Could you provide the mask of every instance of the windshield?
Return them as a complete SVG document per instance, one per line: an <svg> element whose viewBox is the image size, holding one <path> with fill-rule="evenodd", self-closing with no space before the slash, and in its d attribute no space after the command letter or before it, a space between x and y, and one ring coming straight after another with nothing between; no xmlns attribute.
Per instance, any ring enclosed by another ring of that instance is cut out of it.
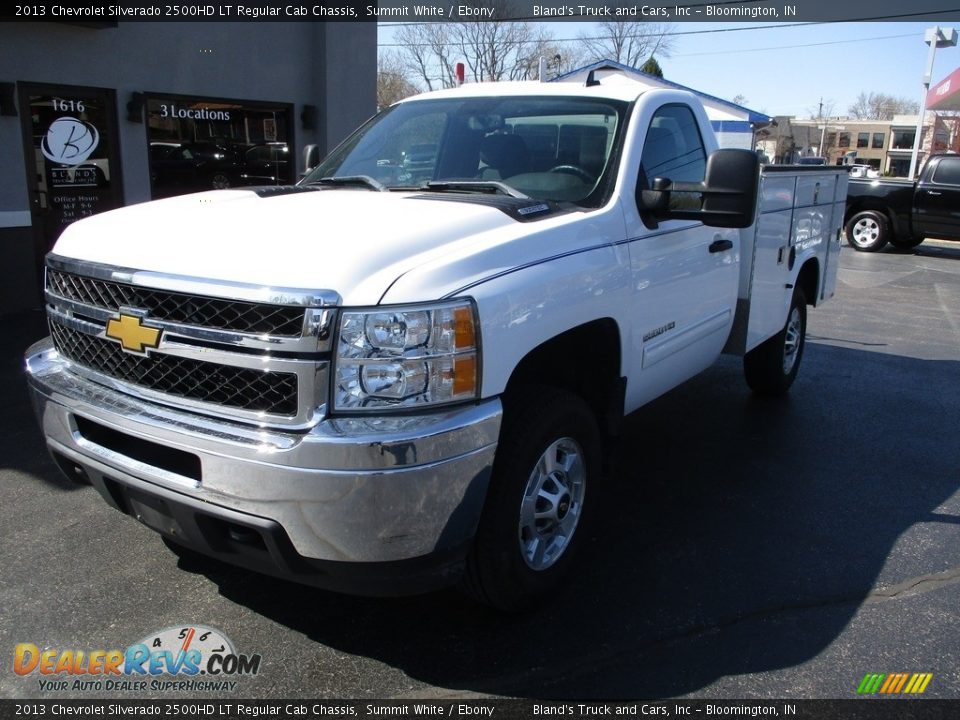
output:
<svg viewBox="0 0 960 720"><path fill-rule="evenodd" d="M627 105L623 102L564 97L495 97L425 100L399 104L378 115L349 138L303 180L307 184L326 178L353 178L352 187L359 176L390 189L424 189L466 192L507 187L532 198L596 207L603 202L609 176L615 172L614 154Z"/></svg>

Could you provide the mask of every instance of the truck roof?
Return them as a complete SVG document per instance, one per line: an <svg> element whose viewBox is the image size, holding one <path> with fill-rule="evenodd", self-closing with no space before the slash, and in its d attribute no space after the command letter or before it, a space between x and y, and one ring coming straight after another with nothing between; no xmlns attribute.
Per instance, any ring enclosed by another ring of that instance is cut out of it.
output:
<svg viewBox="0 0 960 720"><path fill-rule="evenodd" d="M517 96L581 97L627 101L633 101L644 92L649 91L648 87L629 78L614 76L603 77L601 84L588 87L578 83L550 83L534 81L512 81L468 83L456 88L426 92L400 101L407 102L414 100L426 99Z"/></svg>

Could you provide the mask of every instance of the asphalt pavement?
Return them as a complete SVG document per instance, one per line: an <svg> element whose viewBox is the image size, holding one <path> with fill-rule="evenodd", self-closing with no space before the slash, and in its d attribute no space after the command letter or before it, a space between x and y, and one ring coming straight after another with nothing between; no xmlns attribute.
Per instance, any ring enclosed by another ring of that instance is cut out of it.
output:
<svg viewBox="0 0 960 720"><path fill-rule="evenodd" d="M240 652L262 654L261 670L223 697L414 698L501 696L532 698L850 698L866 673L933 673L925 697L960 699L960 293L960 244L928 242L911 252L842 253L837 298L810 313L809 340L798 380L786 400L759 399L748 393L738 358L723 358L715 367L630 416L614 472L601 491L604 510L572 583L542 608L528 615L504 616L477 606L453 590L400 600L354 598L290 584L212 562L180 561L153 532L108 507L92 488L65 481L45 453L20 370L22 350L45 332L40 312L4 316L0 360L0 635L0 697L90 697L80 690L41 692L36 675L21 677L12 672L14 645L29 642L41 648L123 648L164 628L202 625L220 629ZM183 696L102 691L95 697Z"/></svg>

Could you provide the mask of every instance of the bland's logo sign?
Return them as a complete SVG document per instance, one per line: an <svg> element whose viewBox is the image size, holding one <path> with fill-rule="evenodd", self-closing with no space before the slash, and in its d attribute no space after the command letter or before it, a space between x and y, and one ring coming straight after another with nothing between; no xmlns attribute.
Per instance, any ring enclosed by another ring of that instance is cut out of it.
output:
<svg viewBox="0 0 960 720"><path fill-rule="evenodd" d="M50 125L41 144L41 152L48 159L53 162L71 166L76 166L86 161L96 148L99 142L99 134L96 128L91 124L72 117L60 117Z"/></svg>

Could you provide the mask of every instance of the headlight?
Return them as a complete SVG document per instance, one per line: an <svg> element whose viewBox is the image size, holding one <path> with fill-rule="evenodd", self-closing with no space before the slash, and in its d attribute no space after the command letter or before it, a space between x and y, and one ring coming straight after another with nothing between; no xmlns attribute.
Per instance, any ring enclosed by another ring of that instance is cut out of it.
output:
<svg viewBox="0 0 960 720"><path fill-rule="evenodd" d="M474 310L470 301L459 301L428 307L386 307L360 311L341 312L336 355L334 411L361 411L443 404L476 398L478 394L478 349Z"/></svg>

